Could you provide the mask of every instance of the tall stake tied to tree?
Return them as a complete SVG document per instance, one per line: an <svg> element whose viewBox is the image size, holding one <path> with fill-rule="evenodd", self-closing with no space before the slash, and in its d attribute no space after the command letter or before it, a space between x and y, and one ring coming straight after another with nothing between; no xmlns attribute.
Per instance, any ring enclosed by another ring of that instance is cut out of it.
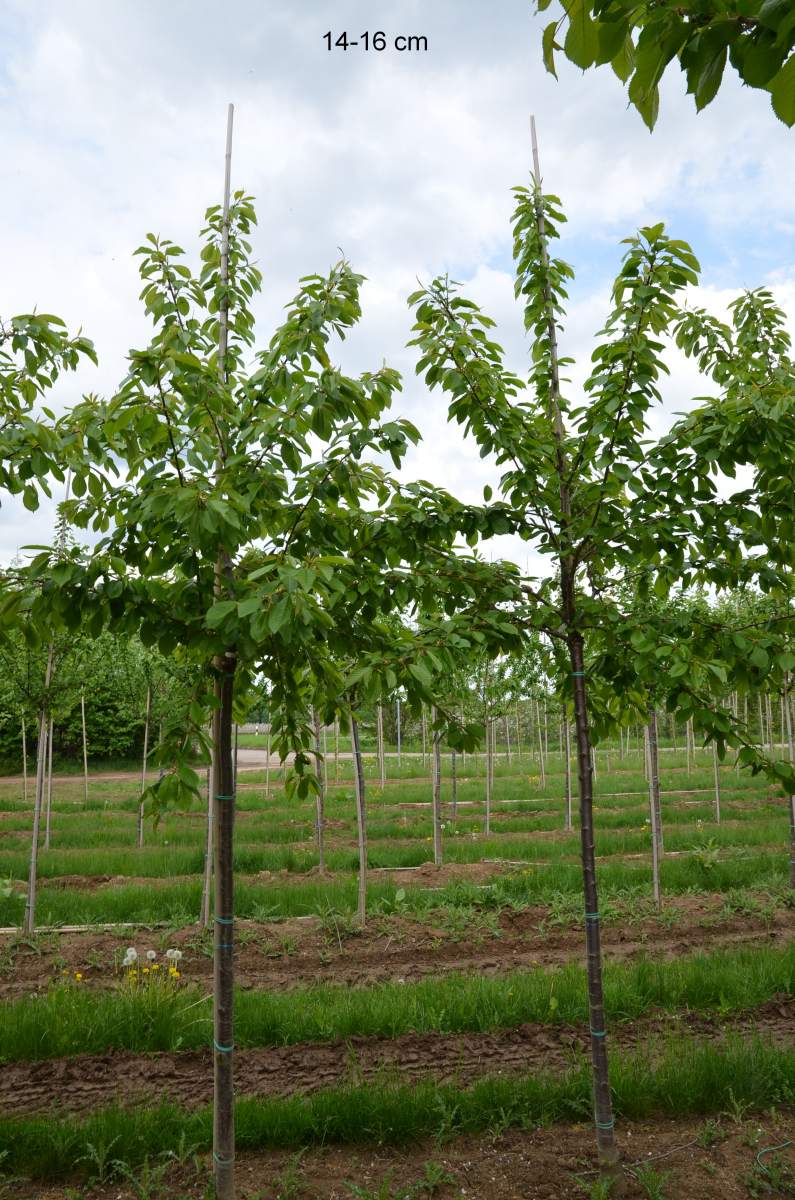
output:
<svg viewBox="0 0 795 1200"><path fill-rule="evenodd" d="M671 710L678 709L719 745L744 743L742 760L783 780L789 766L764 760L758 748L748 745L741 725L714 701L709 681L747 669L746 655L719 631L699 633L699 660L679 669L686 654L665 616L638 619L621 604L621 581L641 570L641 582L665 594L683 580L707 579L722 588L767 569L767 563L744 563L735 546L767 536L779 520L781 555L787 553L784 533L792 528L792 490L771 492L769 529L747 513L745 492L722 501L708 482L709 469L694 452L694 431L718 447L724 430L738 427L737 411L719 402L679 424L656 446L646 436L647 413L660 398L657 382L665 371L661 334L678 327L691 347L698 342L679 304L684 287L697 281L698 263L686 243L669 238L658 224L629 239L608 315L585 386L585 404L573 408L561 391L557 337L571 268L546 249L563 218L556 197L543 194L535 153L533 186L515 188L514 239L517 296L524 299L525 324L533 339L528 383L505 369L501 347L488 336L494 323L445 276L409 297L416 314L413 344L420 349L417 371L450 394L450 413L504 469L497 501L483 489L494 532L514 532L552 559L556 568L551 577L523 582L523 604L512 617L531 637L543 632L551 645L550 662L558 693L573 706L577 757L596 1138L602 1164L613 1171L617 1163L602 992L600 921L594 851L592 739L616 728L629 709L644 720L649 690L654 687ZM778 372L768 421L781 423L780 436L792 423L793 391L786 392ZM733 451L715 450L725 471L732 453L748 462L760 445L736 433ZM753 318L737 341L737 378L748 377L741 360L748 351ZM719 548L716 529L727 532L726 546Z"/></svg>

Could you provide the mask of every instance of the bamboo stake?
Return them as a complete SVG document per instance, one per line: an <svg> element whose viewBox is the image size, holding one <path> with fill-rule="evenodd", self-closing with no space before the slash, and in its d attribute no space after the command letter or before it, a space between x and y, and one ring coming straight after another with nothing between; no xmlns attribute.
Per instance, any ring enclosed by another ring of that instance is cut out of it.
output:
<svg viewBox="0 0 795 1200"><path fill-rule="evenodd" d="M271 727L269 718L268 728L266 742L266 758L265 781L265 791L266 799L270 794L270 770L271 748Z"/></svg>
<svg viewBox="0 0 795 1200"><path fill-rule="evenodd" d="M396 725L397 747L397 762L398 772L400 772L402 756L401 735L401 702L398 697L396 700Z"/></svg>
<svg viewBox="0 0 795 1200"><path fill-rule="evenodd" d="M366 921L367 899L367 843L365 793L365 783L357 719L351 716L351 734L353 757L356 804L359 860L358 899L357 919L361 928L365 927Z"/></svg>
<svg viewBox="0 0 795 1200"><path fill-rule="evenodd" d="M147 765L149 732L151 719L152 699L151 685L147 689L142 762L141 783L140 795L143 797L147 784ZM142 798L138 808L137 831L137 839L136 843L139 850L143 845L144 817L144 803Z"/></svg>
<svg viewBox="0 0 795 1200"><path fill-rule="evenodd" d="M421 716L422 753L422 767L425 768L426 764L427 742L427 724L425 710L423 705Z"/></svg>
<svg viewBox="0 0 795 1200"><path fill-rule="evenodd" d="M441 794L441 732L436 727L438 716L437 708L433 706L431 711L433 761L433 782L432 786L433 804L433 830L434 864L439 868L442 864Z"/></svg>
<svg viewBox="0 0 795 1200"><path fill-rule="evenodd" d="M573 683L574 715L577 740L582 864L585 907L585 923L595 1131L600 1164L605 1171L615 1177L618 1173L619 1156L615 1141L613 1110L610 1086L603 992L600 922L595 862L593 819L593 784L583 635L575 625L576 611L575 567L569 555L560 553L561 597L567 629L567 643ZM556 318L548 281L549 264L543 206L538 199L541 189L541 176L534 118L531 117L533 172L536 195L535 213L543 276L550 372L548 415L553 428L562 515L566 518L572 513L560 391Z"/></svg>
<svg viewBox="0 0 795 1200"><path fill-rule="evenodd" d="M565 819L564 828L566 832L572 832L572 788L571 755L570 724L567 714L565 720Z"/></svg>
<svg viewBox="0 0 795 1200"><path fill-rule="evenodd" d="M510 737L509 720L507 714L504 716L504 721L506 744L506 752L507 762L510 766L512 760L511 744Z"/></svg>
<svg viewBox="0 0 795 1200"><path fill-rule="evenodd" d="M207 771L207 822L205 848L200 924L207 930L211 924L211 908L210 899L212 888L213 862L213 832L214 820L213 805L214 788L213 753L211 749L211 757Z"/></svg>
<svg viewBox="0 0 795 1200"><path fill-rule="evenodd" d="M320 722L317 710L313 708L313 724L315 751L317 787L316 802L316 836L318 852L318 869L321 874L325 873L324 832L325 827L324 808L324 801L325 797L321 764L321 745Z"/></svg>
<svg viewBox="0 0 795 1200"><path fill-rule="evenodd" d="M232 740L232 710L237 659L234 651L229 649L216 659L215 691L217 704L213 719L213 743L215 747L213 813L214 904L216 931L214 953L213 1034L214 1090L213 1123L213 1171L216 1200L234 1200L235 1190L234 1062L234 870L233 863L235 800ZM229 222L233 120L234 108L230 103L227 118L220 266L220 288L218 352L218 368L221 381L225 383L229 319ZM216 597L223 595L223 578L230 568L228 557L221 548L217 559L215 589ZM226 451L223 438L219 435L218 468L223 469Z"/></svg>
<svg viewBox="0 0 795 1200"><path fill-rule="evenodd" d="M88 771L87 736L85 705L85 695L83 690L81 690L81 713L82 735L83 762L84 772L84 803L87 808L88 805L89 794Z"/></svg>
<svg viewBox="0 0 795 1200"><path fill-rule="evenodd" d="M50 715L47 738L47 754L48 758L47 773L47 788L45 831L44 850L50 850L51 822L52 794L52 782L53 734L54 720L52 714Z"/></svg>
<svg viewBox="0 0 795 1200"><path fill-rule="evenodd" d="M338 716L335 716L334 727L334 756L335 778L335 782L339 782L340 777L339 772L339 720Z"/></svg>
<svg viewBox="0 0 795 1200"><path fill-rule="evenodd" d="M46 762L49 695L53 669L54 647L52 641L49 646L44 685L44 696L39 715L35 793L28 886L23 926L25 932L33 934L35 927L35 911L37 892L37 868L38 848Z"/></svg>
<svg viewBox="0 0 795 1200"><path fill-rule="evenodd" d="M712 746L714 785L715 818L717 824L721 823L721 799L720 784L719 763L716 744L713 740Z"/></svg>

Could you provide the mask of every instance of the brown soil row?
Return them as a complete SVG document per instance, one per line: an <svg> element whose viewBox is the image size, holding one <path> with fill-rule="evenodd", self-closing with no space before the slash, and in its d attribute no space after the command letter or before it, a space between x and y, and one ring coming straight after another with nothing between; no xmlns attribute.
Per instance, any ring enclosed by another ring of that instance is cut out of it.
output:
<svg viewBox="0 0 795 1200"><path fill-rule="evenodd" d="M558 965L583 959L583 936L579 923L549 925L549 910L539 907L525 911L483 915L482 927L469 915L465 925L441 913L434 915L435 925L401 915L373 918L364 932L314 919L262 924L251 921L238 922L237 973L241 987L281 990L320 982L354 986L390 980L415 980L459 971L498 974L514 969ZM178 947L183 950L182 979L211 988L212 972L209 938L195 927L172 932L150 931L94 932L39 936L33 943L8 937L0 941L0 998L34 994L62 978L62 971L83 973L82 986L115 986L114 963L129 943L140 949ZM661 919L634 903L633 910L603 924L603 947L607 957L622 960L644 955L659 959L752 945L785 946L795 937L795 911L779 908L767 916L723 914L723 897L671 897Z"/></svg>
<svg viewBox="0 0 795 1200"><path fill-rule="evenodd" d="M294 1200L351 1200L354 1184L364 1195L394 1197L409 1194L426 1175L426 1164L433 1164L446 1179L434 1192L414 1190L415 1197L433 1195L438 1200L584 1200L588 1192L578 1180L594 1182L596 1163L592 1129L587 1123L455 1138L440 1145L427 1139L406 1147L322 1147L296 1156L284 1151L238 1153L237 1176L240 1200L262 1200L289 1196ZM665 1175L663 1194L666 1200L749 1200L749 1180L756 1180L758 1197L781 1198L791 1194L795 1173L795 1148L791 1145L761 1160L780 1170L787 1190L771 1191L755 1160L760 1151L795 1139L795 1116L781 1112L736 1122L725 1119L715 1128L715 1138L704 1138L705 1121L664 1119L618 1123L617 1138L623 1161L624 1200L649 1200L634 1174L638 1164L649 1163ZM164 1183L163 1200L202 1200L206 1195L208 1160L173 1167ZM12 1181L6 1185L6 1200L75 1200L74 1187ZM122 1180L79 1191L83 1200L140 1200L140 1191Z"/></svg>
<svg viewBox="0 0 795 1200"><path fill-rule="evenodd" d="M234 1061L236 1095L267 1098L309 1093L350 1083L365 1083L381 1077L406 1085L426 1078L467 1086L485 1076L561 1072L584 1059L590 1047L587 1026L528 1024L495 1032L458 1034L410 1033L393 1038L356 1036L345 1040L239 1050ZM80 1113L117 1103L140 1104L164 1098L193 1109L211 1103L213 1083L212 1052L208 1050L145 1055L119 1052L4 1065L0 1078L0 1113L20 1115L60 1109ZM719 1042L725 1035L752 1032L783 1046L792 1046L795 999L781 997L732 1020L682 1013L617 1024L611 1032L611 1047L627 1051L647 1046L650 1057L673 1031Z"/></svg>

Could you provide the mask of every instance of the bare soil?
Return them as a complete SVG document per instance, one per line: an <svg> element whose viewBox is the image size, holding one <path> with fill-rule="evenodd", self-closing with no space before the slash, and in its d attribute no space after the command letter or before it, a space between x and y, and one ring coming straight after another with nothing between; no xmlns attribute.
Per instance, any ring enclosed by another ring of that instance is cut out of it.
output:
<svg viewBox="0 0 795 1200"><path fill-rule="evenodd" d="M236 973L241 987L281 990L320 982L354 986L389 980L414 980L460 970L496 974L517 968L558 965L583 959L583 936L579 921L551 921L548 908L538 907L519 912L508 910L474 916L440 909L423 922L406 915L372 917L363 933L348 924L310 918L268 923L240 920L237 925ZM209 937L196 926L173 931L132 930L39 934L32 940L10 934L0 939L0 998L10 998L42 991L66 973L82 972L82 986L113 987L118 977L113 970L127 945L163 950L169 945L183 950L182 973L184 981L211 987L212 971ZM635 903L632 910L620 910L617 919L603 921L603 948L607 958L626 959L644 955L663 960L699 951L759 945L784 946L795 937L795 910L779 907L762 914L725 914L725 897L704 895L668 898L661 918Z"/></svg>
<svg viewBox="0 0 795 1200"><path fill-rule="evenodd" d="M445 1200L585 1200L596 1177L592 1129L584 1124L456 1138L439 1144L429 1140L407 1147L324 1147L293 1156L285 1152L243 1153L238 1156L237 1180L241 1200L350 1200L356 1194L369 1200L420 1200L424 1197ZM663 1174L663 1200L774 1200L795 1195L795 1154L791 1144L757 1162L759 1152L795 1139L795 1116L780 1112L738 1122L725 1118L714 1127L698 1120L661 1120L618 1123L618 1142L622 1157L623 1200L648 1200L649 1191L642 1189L637 1178L638 1165L647 1164ZM75 1200L140 1200L140 1191L120 1180L101 1186L80 1188L11 1182L4 1194L9 1200ZM206 1194L209 1164L206 1156L196 1163L174 1166L157 1197L166 1200L201 1200ZM418 1185L433 1169L446 1181L419 1191Z"/></svg>

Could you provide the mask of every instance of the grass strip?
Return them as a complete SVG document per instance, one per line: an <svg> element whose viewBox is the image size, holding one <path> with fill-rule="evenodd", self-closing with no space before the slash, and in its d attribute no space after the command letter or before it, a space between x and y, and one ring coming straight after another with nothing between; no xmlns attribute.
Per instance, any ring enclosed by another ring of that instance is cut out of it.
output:
<svg viewBox="0 0 795 1200"><path fill-rule="evenodd" d="M405 1144L429 1137L444 1138L460 1134L588 1119L591 1106L591 1075L586 1063L559 1076L489 1077L468 1088L429 1081L407 1086L386 1078L364 1085L343 1086L308 1095L268 1100L241 1099L236 1105L237 1149L299 1148L319 1144ZM690 1038L671 1039L650 1067L648 1052L612 1056L612 1084L616 1114L627 1120L666 1114L681 1116L717 1114L740 1105L754 1109L791 1104L795 1098L795 1052L775 1047L758 1039L730 1039L720 1048ZM168 1102L154 1108L107 1108L82 1118L50 1116L0 1119L0 1148L5 1172L49 1181L90 1174L89 1163L98 1159L132 1168L170 1152L178 1144L206 1152L212 1144L212 1122L209 1108L192 1114Z"/></svg>
<svg viewBox="0 0 795 1200"><path fill-rule="evenodd" d="M559 968L513 971L499 977L460 973L406 984L387 982L357 989L329 984L294 989L286 993L242 989L236 996L236 1044L242 1048L334 1040L357 1036L393 1037L410 1032L485 1032L529 1022L583 1024L587 1019L586 972L576 963ZM90 991L73 984L58 984L42 995L0 1003L0 1061L34 1060L119 1049L139 1053L196 1049L208 1046L212 1028L210 998L195 986L177 987L156 976L154 982L125 983L115 991ZM766 947L695 955L671 961L606 962L604 980L606 1009L611 1022L638 1018L655 1011L727 1014L760 1005L777 995L795 993L795 943L781 950Z"/></svg>

